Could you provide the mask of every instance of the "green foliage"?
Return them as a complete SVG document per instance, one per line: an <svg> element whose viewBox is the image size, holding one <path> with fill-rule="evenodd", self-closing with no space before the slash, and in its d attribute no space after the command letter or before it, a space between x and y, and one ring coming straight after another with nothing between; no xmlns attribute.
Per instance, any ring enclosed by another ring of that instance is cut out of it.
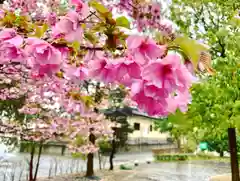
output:
<svg viewBox="0 0 240 181"><path fill-rule="evenodd" d="M110 142L106 140L102 140L98 142L98 145L100 150L99 150L102 155L109 155L111 153L112 147L113 146L109 143Z"/></svg>
<svg viewBox="0 0 240 181"><path fill-rule="evenodd" d="M189 131L189 132L193 131L198 137L198 141L205 141L209 144L212 151L214 150L220 153L224 151L228 151L228 143L227 128L231 127L235 127L239 128L239 109L240 87L240 77L238 65L239 60L236 57L230 56L225 58L219 58L215 60L213 65L216 71L216 74L210 77L206 77L201 84L197 84L192 87L192 93L193 99L188 111L186 115L186 121L194 123L194 126Z"/></svg>
<svg viewBox="0 0 240 181"><path fill-rule="evenodd" d="M220 153L224 151L228 151L228 145L227 128L234 127L240 128L239 117L240 119L240 81L239 58L231 55L224 58L218 58L214 60L213 65L216 72L213 76L203 76L200 83L193 85L191 89L192 97L192 101L186 114L182 114L179 112L170 116L163 121L158 121L155 126L162 132L169 132L175 140L181 136L186 137L188 143L194 141L197 145L202 141L206 141L210 146L212 151L214 150Z"/></svg>
<svg viewBox="0 0 240 181"><path fill-rule="evenodd" d="M220 0L215 0L211 1L207 0L173 0L171 6L171 20L176 23L178 27L180 32L183 33L189 37L200 40L206 43L210 46L211 52L214 57L225 57L228 51L233 51L239 50L239 46L235 46L240 39L239 35L239 30L238 19L232 17L236 16L236 11L240 9L240 2L237 0L228 0L224 1Z"/></svg>
<svg viewBox="0 0 240 181"><path fill-rule="evenodd" d="M75 139L74 144L75 144L80 147L81 146L85 144L86 142L86 141L82 136L78 135L77 135Z"/></svg>
<svg viewBox="0 0 240 181"><path fill-rule="evenodd" d="M129 30L130 26L130 23L128 19L124 16L120 16L122 17L118 17L116 20L116 25L121 27L128 28Z"/></svg>
<svg viewBox="0 0 240 181"><path fill-rule="evenodd" d="M156 161L185 161L189 159L189 156L188 155L180 154L168 154L170 155L166 154L162 154L164 155L156 155L155 157Z"/></svg>
<svg viewBox="0 0 240 181"><path fill-rule="evenodd" d="M4 115L10 119L11 118L16 120L17 121L22 121L24 118L24 114L19 113L18 109L19 110L24 105L25 97L24 97L17 99L1 100L0 103L0 115L4 114Z"/></svg>
<svg viewBox="0 0 240 181"><path fill-rule="evenodd" d="M30 141L21 141L19 147L20 145L20 152L26 152L30 153L32 149L32 147L33 147L37 148L35 149L38 150L42 143Z"/></svg>
<svg viewBox="0 0 240 181"><path fill-rule="evenodd" d="M115 122L121 125L120 127L116 128L115 132L117 140L117 147L120 148L126 147L126 143L128 139L128 134L133 132L133 130L127 120L127 116L129 116L124 113L124 111L117 111L120 110L124 106L123 101L126 95L126 94L125 90L119 87L119 88L111 90L110 92L109 99L111 106L109 109L109 110L113 110L113 113L106 116L113 122Z"/></svg>
<svg viewBox="0 0 240 181"><path fill-rule="evenodd" d="M187 57L191 60L195 67L197 66L198 61L200 57L200 53L208 50L207 49L205 46L204 46L198 43L194 40L184 36L180 36L182 37L178 37L171 43L174 44L176 46L178 46Z"/></svg>
<svg viewBox="0 0 240 181"><path fill-rule="evenodd" d="M130 167L122 164L120 166L121 171L122 170L131 170L134 169Z"/></svg>
<svg viewBox="0 0 240 181"><path fill-rule="evenodd" d="M79 158L83 160L87 160L87 155L77 152L78 153L72 153L71 157L72 156L74 158L78 159Z"/></svg>
<svg viewBox="0 0 240 181"><path fill-rule="evenodd" d="M42 26L34 25L33 24L34 34L32 35L33 37L42 38L46 31L47 31L48 27L48 26L45 22Z"/></svg>
<svg viewBox="0 0 240 181"><path fill-rule="evenodd" d="M190 121L186 121L186 116L182 113L180 111L176 111L176 113L170 115L166 118L161 119L154 122L155 126L155 129L160 131L162 133L169 132L174 141L180 141L178 140L182 137L180 136L186 136L191 132L187 131L192 128L192 124Z"/></svg>
<svg viewBox="0 0 240 181"><path fill-rule="evenodd" d="M104 14L109 12L109 10L103 5L95 0L91 0L89 3L89 5L96 9L96 11L100 13L100 14Z"/></svg>

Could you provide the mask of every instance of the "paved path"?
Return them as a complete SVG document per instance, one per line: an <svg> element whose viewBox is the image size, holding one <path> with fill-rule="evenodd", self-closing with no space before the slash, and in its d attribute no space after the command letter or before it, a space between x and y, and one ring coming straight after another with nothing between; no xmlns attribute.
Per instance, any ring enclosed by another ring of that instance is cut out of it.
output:
<svg viewBox="0 0 240 181"><path fill-rule="evenodd" d="M140 166L130 171L120 171L112 172L113 179L109 181L176 181L208 181L211 176L228 173L230 172L230 167L229 163L216 161L193 161L185 163L181 162L161 163L156 163L146 164L146 161L153 159L152 155L149 151L148 153L128 153L116 155L115 161L115 165L118 165L122 163L127 163L133 165L134 160L138 160L140 162ZM85 171L86 162L79 160L73 164L73 160L68 157L59 157L57 163L58 167L52 166L51 172L51 176L55 176L55 169L57 175L61 174L72 174L70 173ZM42 177L47 177L53 161L52 157L44 155L40 161L39 176ZM26 173L20 171L22 170L26 170L23 165L15 165L16 169L15 174L15 181L19 181L19 175L23 174L26 179ZM14 181L11 179L11 175L7 174L9 179L4 180L3 173L12 173L0 166L0 181ZM17 164L21 160L23 161L26 155L21 154L16 157L10 159ZM99 169L99 164L97 159L95 159L95 169ZM67 177L64 181L73 181L75 180ZM110 167L107 160L106 168ZM61 181L57 179L56 181Z"/></svg>
<svg viewBox="0 0 240 181"><path fill-rule="evenodd" d="M143 164L136 168L133 173L129 172L128 174L123 172L122 170L122 174L116 174L116 176L115 180L118 181L209 181L212 176L230 172L230 167L229 163L211 162L207 161L205 162L199 161L195 161L197 162L181 163L177 162L167 163L161 163Z"/></svg>
<svg viewBox="0 0 240 181"><path fill-rule="evenodd" d="M181 162L163 163L140 164L140 166L136 167L132 170L124 171L126 170L118 170L118 169L113 172L106 171L96 174L99 176L105 181L209 181L210 177L217 174L230 171L229 163L213 162L205 161L207 162L197 161L194 162L185 163ZM80 179L78 175L78 177L65 176L67 177L60 177L54 178L50 180L46 179L40 181L85 181L88 179Z"/></svg>
<svg viewBox="0 0 240 181"><path fill-rule="evenodd" d="M230 170L229 164L227 163L211 162L192 162L188 163L153 163L149 165L140 165L140 167L136 169L136 172L121 180L118 181L129 181L127 180L136 181L190 181L209 181L210 177L216 175L224 173L228 173Z"/></svg>

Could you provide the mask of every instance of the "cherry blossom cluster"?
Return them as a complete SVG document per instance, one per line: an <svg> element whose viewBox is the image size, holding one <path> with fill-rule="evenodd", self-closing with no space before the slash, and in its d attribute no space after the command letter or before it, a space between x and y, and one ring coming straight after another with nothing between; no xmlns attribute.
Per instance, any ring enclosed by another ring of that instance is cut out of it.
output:
<svg viewBox="0 0 240 181"><path fill-rule="evenodd" d="M18 62L30 68L32 76L36 77L53 76L60 71L64 73L64 78L71 81L80 82L85 80L94 79L98 81L102 81L107 84L112 83L122 84L130 88L132 92L132 100L136 102L141 109L152 115L165 115L179 108L179 104L172 107L173 102L177 104L176 99L184 99L187 106L188 90L191 85L191 76L186 67L182 64L179 56L175 55L168 55L163 58L159 58L166 54L167 48L165 45L160 46L151 38L138 35L130 35L126 40L127 49L122 54L120 58L109 57L104 54L100 56L91 58L84 62L73 54L67 45L60 48L51 42L38 38L26 37L20 36L14 28L4 28L0 34L1 46L3 50L2 55L1 64L7 64L10 62ZM70 10L65 16L60 17L59 21L50 29L52 33L50 38L53 42L59 39L64 39L68 42L84 42L84 31L81 21L90 12L90 8L84 2L80 1L73 1L75 8ZM153 6L153 13L161 10ZM68 64L72 59L75 63ZM79 50L81 52L81 45Z"/></svg>
<svg viewBox="0 0 240 181"><path fill-rule="evenodd" d="M139 31L141 31L151 28L149 29L153 29L160 30L163 34L163 35L172 39L176 38L175 37L172 26L163 16L162 8L162 4L160 2L154 1L149 1L129 0L119 0L121 1L117 4L120 8L119 9L127 12L129 16L134 18L134 22L132 23L135 23Z"/></svg>
<svg viewBox="0 0 240 181"><path fill-rule="evenodd" d="M80 150L87 145L89 146L91 144L88 139L89 134L90 134L89 130L91 130L97 138L103 136L111 136L112 132L112 125L103 115L95 113L93 109L93 104L91 107L87 107L83 102L76 99L81 96L78 92L80 92L79 88L63 84L64 80L56 78L55 82L54 80L47 77L46 76L44 79L35 80L32 83L32 90L27 94L27 98L25 101L25 106L20 109L19 112L29 115L36 116L35 118L32 118L27 121L31 131L23 137L26 140L38 141L53 140L63 140L69 143L70 149L75 148L75 150ZM75 138L79 137L80 135L83 139L82 145L74 147ZM75 98L69 98L69 91L74 96ZM59 86L62 86L65 85L65 88ZM59 106L54 106L55 103ZM94 144L92 147L96 147Z"/></svg>
<svg viewBox="0 0 240 181"><path fill-rule="evenodd" d="M118 27L117 22L112 16L111 10L94 0L90 1L74 0L69 1L68 6L62 10L59 1L42 1L51 4L46 15L36 17L36 13L40 8L36 1L32 0L25 1L19 0L11 0L2 12L0 20L4 27L0 32L0 82L4 87L0 92L0 100L15 99L26 96L25 105L19 112L37 117L28 120L33 126L25 138L37 141L55 138L63 134L72 139L71 149L86 152L85 150L96 150L87 138L90 133L101 136L112 135L112 126L98 111L107 101L107 96L98 92L103 88L97 84L94 91L84 88L87 83L93 81L103 83L105 87L115 85L124 86L128 92L128 99L141 110L151 115L158 116L165 116L178 110L186 111L191 97L189 92L192 82L192 76L187 67L183 64L179 55L168 53L168 45L160 45L151 37L140 35L129 35L125 33ZM161 4L151 2L147 4L130 1L120 1L121 10L133 11L132 17L137 21L132 22L137 25L140 32L143 27L159 29L155 22L161 22ZM84 144L80 146L73 141L79 137L84 137ZM21 9L20 16L14 14L13 9ZM58 108L49 108L58 104ZM167 34L171 34L170 28ZM66 116L60 116L63 112Z"/></svg>

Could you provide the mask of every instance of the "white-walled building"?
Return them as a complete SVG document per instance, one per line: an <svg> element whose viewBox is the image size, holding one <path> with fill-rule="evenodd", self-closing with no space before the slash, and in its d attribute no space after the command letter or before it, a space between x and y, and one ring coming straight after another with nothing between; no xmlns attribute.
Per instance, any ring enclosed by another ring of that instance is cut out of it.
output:
<svg viewBox="0 0 240 181"><path fill-rule="evenodd" d="M114 113L127 116L127 120L133 130L133 132L128 134L128 144L131 145L147 144L150 145L163 144L167 144L167 138L169 138L169 134L167 133L161 133L157 130L154 129L154 121L161 121L161 119L156 119L158 118L148 116L148 115L138 111L137 109L131 108L122 108L115 110L108 110L107 109L106 114L114 114Z"/></svg>

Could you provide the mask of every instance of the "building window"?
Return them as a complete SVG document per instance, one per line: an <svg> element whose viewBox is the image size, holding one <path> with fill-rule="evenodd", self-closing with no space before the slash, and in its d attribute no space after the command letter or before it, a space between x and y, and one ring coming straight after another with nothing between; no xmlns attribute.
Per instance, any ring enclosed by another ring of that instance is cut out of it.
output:
<svg viewBox="0 0 240 181"><path fill-rule="evenodd" d="M140 130L140 123L134 123L134 130Z"/></svg>
<svg viewBox="0 0 240 181"><path fill-rule="evenodd" d="M150 129L149 127L150 132L152 132L152 125L150 125Z"/></svg>

